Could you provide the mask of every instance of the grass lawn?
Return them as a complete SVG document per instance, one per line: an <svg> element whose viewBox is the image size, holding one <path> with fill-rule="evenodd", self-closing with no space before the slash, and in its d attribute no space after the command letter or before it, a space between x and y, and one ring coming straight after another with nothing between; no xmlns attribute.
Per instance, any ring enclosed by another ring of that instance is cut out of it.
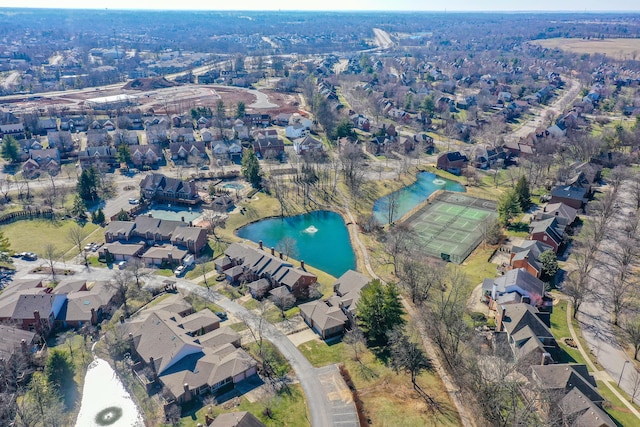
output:
<svg viewBox="0 0 640 427"><path fill-rule="evenodd" d="M460 422L455 408L451 403L439 377L431 372L424 372L418 378L416 383L440 404L441 412L436 411L432 412L425 402L417 394L412 387L409 375L402 373L397 373L387 366L370 351L366 350L362 353L361 362L353 360L351 347L341 342L330 345L322 341L313 341L301 345L299 349L314 366L323 366L333 363L344 363L363 403L365 413L373 426L423 426L427 425L448 426L459 426Z"/></svg>
<svg viewBox="0 0 640 427"><path fill-rule="evenodd" d="M486 278L492 278L496 276L496 264L490 263L489 259L496 248L490 246L484 247L481 243L467 258L460 267L467 277L468 291L469 296L473 289Z"/></svg>
<svg viewBox="0 0 640 427"><path fill-rule="evenodd" d="M49 244L53 244L57 251L61 255L68 252L73 249L73 244L67 241L66 237L69 231L76 222L72 220L58 220L54 221L43 219L17 221L6 225L0 226L0 229L9 240L11 244L11 249L17 252L31 251L42 257L44 256L44 247ZM93 223L87 222L83 227L86 233L89 234L101 228ZM87 240L97 241L104 240L102 234L99 230ZM72 251L74 257L77 251Z"/></svg>
<svg viewBox="0 0 640 427"><path fill-rule="evenodd" d="M608 406L605 406L606 412L611 416L618 426L624 427L636 425L640 424L640 420L633 414L629 412L629 411L613 392L605 385L603 381L598 380L597 383L599 393L607 400Z"/></svg>
<svg viewBox="0 0 640 427"><path fill-rule="evenodd" d="M571 338L567 321L567 301L561 300L558 304L553 307L553 311L551 315L551 330L562 352L558 355L559 363L575 363L586 364L585 360L577 349L567 346L564 341L564 338ZM579 333L577 329L575 333Z"/></svg>
<svg viewBox="0 0 640 427"><path fill-rule="evenodd" d="M194 426L198 423L205 424L205 415L208 413L215 416L228 412L248 411L261 420L266 426L271 427L292 426L290 427L306 426L310 425L308 419L304 396L300 384L294 384L289 387L289 392L283 392L267 399L251 403L244 397L239 397L239 405L237 406L230 402L219 405L215 405L205 406L194 414L194 416L189 416L182 419L181 426ZM268 402L272 413L270 418L263 414L267 406Z"/></svg>

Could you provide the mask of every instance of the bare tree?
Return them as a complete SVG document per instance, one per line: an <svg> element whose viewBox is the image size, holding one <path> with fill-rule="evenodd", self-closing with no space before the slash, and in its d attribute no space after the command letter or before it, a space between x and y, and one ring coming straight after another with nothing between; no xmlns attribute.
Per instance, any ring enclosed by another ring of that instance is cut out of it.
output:
<svg viewBox="0 0 640 427"><path fill-rule="evenodd" d="M355 321L351 329L346 331L343 338L343 342L351 347L354 355L354 359L359 362L361 361L360 356L366 345L366 340L364 335L362 331Z"/></svg>
<svg viewBox="0 0 640 427"><path fill-rule="evenodd" d="M55 262L60 256L58 249L53 244L49 243L44 246L43 252L44 256L48 263L50 268L53 282L56 282Z"/></svg>
<svg viewBox="0 0 640 427"><path fill-rule="evenodd" d="M136 287L140 289L142 279L149 276L150 272L146 268L145 262L138 258L132 258L128 263L126 270L130 272L132 277L135 279Z"/></svg>
<svg viewBox="0 0 640 427"><path fill-rule="evenodd" d="M284 319L286 318L285 310L287 310L292 307L295 303L295 297L291 293L285 292L279 292L281 293L272 294L269 298L272 303L280 310L281 317Z"/></svg>
<svg viewBox="0 0 640 427"><path fill-rule="evenodd" d="M87 253L83 247L83 243L87 236L88 235L84 228L77 224L74 224L67 233L67 240L78 250L79 254L82 254L84 258L84 262L85 266L88 266L88 262Z"/></svg>
<svg viewBox="0 0 640 427"><path fill-rule="evenodd" d="M298 255L297 244L296 240L289 236L285 236L277 243L275 249L282 254L288 260L289 257L295 258Z"/></svg>
<svg viewBox="0 0 640 427"><path fill-rule="evenodd" d="M445 267L444 263L438 260L423 257L413 252L408 254L401 260L399 272L400 283L408 292L413 303L416 304L421 304L429 299L430 293L432 289L440 284L445 274Z"/></svg>
<svg viewBox="0 0 640 427"><path fill-rule="evenodd" d="M133 277L131 272L127 270L118 270L112 277L110 282L110 286L115 289L119 299L123 305L126 318L129 314L128 299L128 290L131 283Z"/></svg>
<svg viewBox="0 0 640 427"><path fill-rule="evenodd" d="M415 235L412 229L407 225L403 223L391 227L386 235L385 248L385 253L389 256L390 262L394 268L394 274L398 277L400 263L400 259L410 251L414 246Z"/></svg>
<svg viewBox="0 0 640 427"><path fill-rule="evenodd" d="M207 273L207 268L206 264L212 260L212 258L208 256L202 256L197 259L197 265L200 270L205 286L208 290L209 287L206 275Z"/></svg>
<svg viewBox="0 0 640 427"><path fill-rule="evenodd" d="M225 223L225 218L219 213L212 210L203 210L202 216L204 221L207 225L208 232L213 235L216 241L220 240L219 236L217 236L216 232L216 228L220 227L224 227Z"/></svg>
<svg viewBox="0 0 640 427"><path fill-rule="evenodd" d="M640 352L640 312L637 310L627 310L624 315L623 319L620 323L621 328L624 332L629 342L632 346L634 350L634 359L638 361L638 355Z"/></svg>

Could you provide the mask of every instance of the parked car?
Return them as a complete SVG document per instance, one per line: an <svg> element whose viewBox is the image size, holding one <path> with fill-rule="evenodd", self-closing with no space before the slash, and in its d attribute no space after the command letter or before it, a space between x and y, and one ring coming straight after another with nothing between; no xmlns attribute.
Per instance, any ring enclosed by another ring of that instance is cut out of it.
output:
<svg viewBox="0 0 640 427"><path fill-rule="evenodd" d="M127 261L121 261L117 263L118 268L121 270L125 269L127 265Z"/></svg>
<svg viewBox="0 0 640 427"><path fill-rule="evenodd" d="M21 258L27 261L34 261L38 259L38 257L35 253L31 252L26 252Z"/></svg>
<svg viewBox="0 0 640 427"><path fill-rule="evenodd" d="M227 320L227 313L225 312L215 312L216 316L220 318L221 320L222 321Z"/></svg>
<svg viewBox="0 0 640 427"><path fill-rule="evenodd" d="M134 198L129 198L128 202L130 203L128 204L135 205L139 204L139 200Z"/></svg>
<svg viewBox="0 0 640 427"><path fill-rule="evenodd" d="M186 267L182 265L180 266L178 266L174 272L175 276L179 276L183 274L186 271Z"/></svg>

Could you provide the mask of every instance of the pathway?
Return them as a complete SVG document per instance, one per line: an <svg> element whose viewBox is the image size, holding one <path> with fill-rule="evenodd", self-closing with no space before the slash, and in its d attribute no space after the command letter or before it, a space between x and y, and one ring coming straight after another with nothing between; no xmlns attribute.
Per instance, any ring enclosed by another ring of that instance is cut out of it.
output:
<svg viewBox="0 0 640 427"><path fill-rule="evenodd" d="M407 312L414 321L417 329L420 333L427 355L432 362L434 368L442 380L452 402L453 402L460 417L463 427L475 427L474 420L469 413L459 397L459 390L454 384L449 375L440 362L440 358L426 332L426 327L409 302L402 298L403 305ZM348 200L342 191L338 190L343 199L345 211L350 221L349 229L358 250L363 255L361 259L368 274L373 278L383 281L375 272L371 266L370 259L367 249L360 239L357 223L349 208Z"/></svg>
<svg viewBox="0 0 640 427"><path fill-rule="evenodd" d="M607 371L597 369L584 349L575 331L572 321L572 305L569 300L566 311L568 327L572 338L577 346L580 353L586 362L588 367L595 379L601 380L612 393L626 406L629 411L639 418L640 423L640 413L614 386L615 381Z"/></svg>

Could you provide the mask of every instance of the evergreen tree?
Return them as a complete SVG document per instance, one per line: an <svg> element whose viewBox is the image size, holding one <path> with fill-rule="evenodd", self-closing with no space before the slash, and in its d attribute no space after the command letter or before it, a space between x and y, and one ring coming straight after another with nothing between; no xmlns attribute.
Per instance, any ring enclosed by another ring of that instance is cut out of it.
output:
<svg viewBox="0 0 640 427"><path fill-rule="evenodd" d="M515 217L521 212L518 194L516 193L515 189L508 191L502 195L498 202L498 214L500 223L504 226L508 225L514 217Z"/></svg>
<svg viewBox="0 0 640 427"><path fill-rule="evenodd" d="M84 220L87 218L86 209L86 207L83 200L82 199L79 194L76 194L75 199L74 197L73 205L71 210L71 214L75 217L79 219Z"/></svg>
<svg viewBox="0 0 640 427"><path fill-rule="evenodd" d="M2 158L10 162L17 162L20 158L20 147L16 140L11 136L7 135L3 137L1 149L1 154Z"/></svg>
<svg viewBox="0 0 640 427"><path fill-rule="evenodd" d="M10 258L10 243L8 238L4 236L3 232L1 230L0 233L0 261L8 261Z"/></svg>
<svg viewBox="0 0 640 427"><path fill-rule="evenodd" d="M254 188L260 188L261 180L261 174L260 167L257 156L253 149L251 147L244 151L242 160L242 164L241 171L246 180L251 183Z"/></svg>
<svg viewBox="0 0 640 427"><path fill-rule="evenodd" d="M118 146L117 153L117 158L118 162L123 163L129 163L131 160L131 153L129 148L127 144L121 144Z"/></svg>
<svg viewBox="0 0 640 427"><path fill-rule="evenodd" d="M53 386L60 392L66 390L70 384L74 381L73 377L75 372L75 367L72 360L65 352L54 349L50 353L46 363L45 370L48 384Z"/></svg>
<svg viewBox="0 0 640 427"><path fill-rule="evenodd" d="M79 178L78 177L77 190L79 195L83 201L90 201L92 202L98 200L98 189L100 182L100 175L95 167L91 167L83 170Z"/></svg>
<svg viewBox="0 0 640 427"><path fill-rule="evenodd" d="M105 216L103 210L99 207L97 210L92 213L92 222L98 224L103 224L105 221Z"/></svg>
<svg viewBox="0 0 640 427"><path fill-rule="evenodd" d="M245 117L246 111L246 106L244 102L240 101L237 103L236 112L236 118L241 119Z"/></svg>
<svg viewBox="0 0 640 427"><path fill-rule="evenodd" d="M559 268L556 254L552 250L548 250L540 254L539 260L541 264L541 279L545 281L551 281L555 276Z"/></svg>
<svg viewBox="0 0 640 427"><path fill-rule="evenodd" d="M528 210L531 205L531 200L529 184L527 178L523 175L518 180L515 187L515 191L518 197L519 204L522 211Z"/></svg>
<svg viewBox="0 0 640 427"><path fill-rule="evenodd" d="M128 213L123 209L121 209L116 216L116 220L121 221L129 221L130 219L130 217Z"/></svg>
<svg viewBox="0 0 640 427"><path fill-rule="evenodd" d="M387 332L398 326L404 325L405 321L402 316L404 313L402 306L398 289L395 284L390 284L385 286L377 279L369 283L361 292L361 296L356 306L359 325L365 334L372 342L380 344L386 344L387 338Z"/></svg>

